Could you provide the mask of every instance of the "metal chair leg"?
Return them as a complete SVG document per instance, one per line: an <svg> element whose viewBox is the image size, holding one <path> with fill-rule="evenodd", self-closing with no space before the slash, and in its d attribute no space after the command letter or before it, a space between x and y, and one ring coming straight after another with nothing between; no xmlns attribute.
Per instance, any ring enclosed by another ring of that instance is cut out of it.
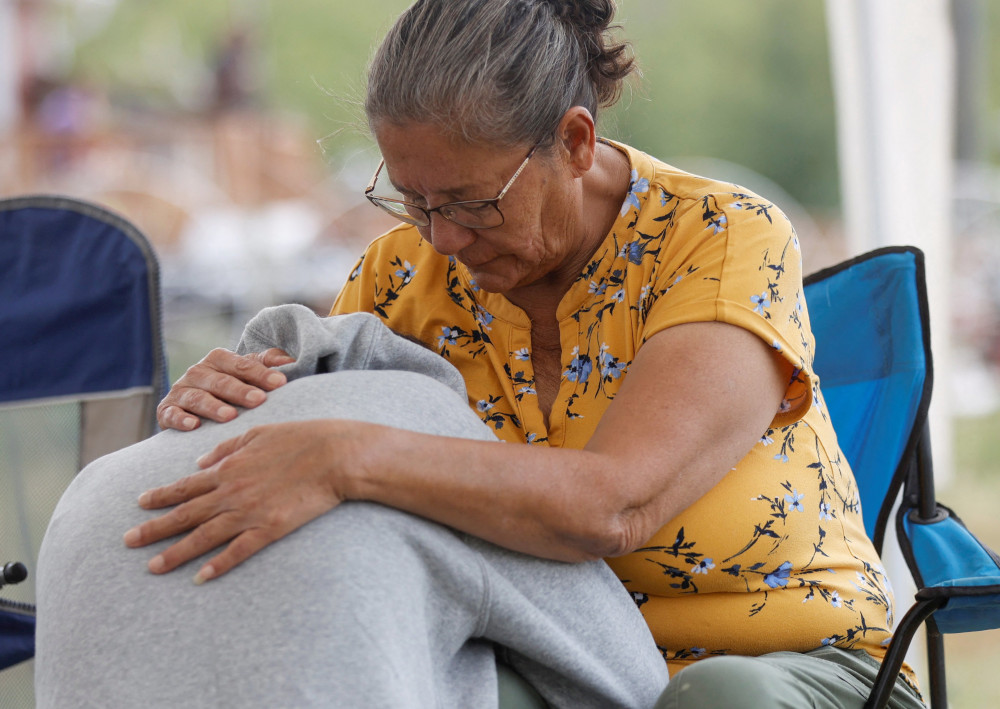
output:
<svg viewBox="0 0 1000 709"><path fill-rule="evenodd" d="M897 627L887 653L882 662L870 695L863 709L884 709L892 692L897 676L902 666L906 652L915 633L922 623L929 618L931 614L946 603L946 599L934 598L918 601L909 610Z"/></svg>
<svg viewBox="0 0 1000 709"><path fill-rule="evenodd" d="M948 709L943 636L939 631L932 617L926 621L927 662L930 681L929 686L929 697L931 709Z"/></svg>

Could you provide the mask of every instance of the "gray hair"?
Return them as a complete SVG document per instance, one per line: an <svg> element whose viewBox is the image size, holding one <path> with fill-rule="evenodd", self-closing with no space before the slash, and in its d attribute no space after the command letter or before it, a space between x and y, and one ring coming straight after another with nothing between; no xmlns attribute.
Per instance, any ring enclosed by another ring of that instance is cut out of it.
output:
<svg viewBox="0 0 1000 709"><path fill-rule="evenodd" d="M369 68L365 112L372 131L382 122L436 124L468 141L510 147L527 144L550 145L561 116L572 106L585 106L596 119L598 107L610 106L619 98L624 79L635 67L629 43L613 38L614 0L419 0L399 17L378 49Z"/></svg>

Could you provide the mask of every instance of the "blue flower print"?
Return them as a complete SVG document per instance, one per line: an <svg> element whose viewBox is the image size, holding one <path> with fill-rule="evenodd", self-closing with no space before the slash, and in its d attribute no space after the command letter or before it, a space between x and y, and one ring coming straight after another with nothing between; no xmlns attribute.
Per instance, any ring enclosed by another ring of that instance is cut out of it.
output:
<svg viewBox="0 0 1000 709"><path fill-rule="evenodd" d="M637 170L633 169L631 173L629 192L620 210L620 216L624 216L629 210L630 206L639 209L641 205L639 200L638 195L647 192L649 188L649 183L647 178L643 178L639 179Z"/></svg>
<svg viewBox="0 0 1000 709"><path fill-rule="evenodd" d="M783 453L779 453L773 457L773 459L778 460L783 463L787 463L789 460L787 454Z"/></svg>
<svg viewBox="0 0 1000 709"><path fill-rule="evenodd" d="M769 436L770 435L765 434L759 441L762 445L766 446L770 445L774 443L774 439Z"/></svg>
<svg viewBox="0 0 1000 709"><path fill-rule="evenodd" d="M593 367L591 360L587 355L580 355L578 347L574 347L572 353L573 357L567 369L562 374L570 381L585 384L588 379Z"/></svg>
<svg viewBox="0 0 1000 709"><path fill-rule="evenodd" d="M517 360L522 361L526 361L530 359L530 354L528 348L524 347L517 350L512 354Z"/></svg>
<svg viewBox="0 0 1000 709"><path fill-rule="evenodd" d="M770 588L784 588L787 584L792 566L791 561L785 561L776 569L765 576L764 581Z"/></svg>
<svg viewBox="0 0 1000 709"><path fill-rule="evenodd" d="M521 386L516 392L521 395L530 394L536 394L535 388L529 385Z"/></svg>
<svg viewBox="0 0 1000 709"><path fill-rule="evenodd" d="M761 315L765 315L764 310L770 306L770 301L766 290L759 295L753 295L749 298L754 305L753 311Z"/></svg>
<svg viewBox="0 0 1000 709"><path fill-rule="evenodd" d="M709 220L709 226L712 230L713 235L716 235L725 230L727 226L727 218L725 214L719 214L717 219L713 219Z"/></svg>
<svg viewBox="0 0 1000 709"><path fill-rule="evenodd" d="M777 352L782 352L782 347L780 343L776 340L775 339L772 343L771 347Z"/></svg>
<svg viewBox="0 0 1000 709"><path fill-rule="evenodd" d="M457 344L457 337L461 334L459 330L448 326L442 326L442 334L437 338L439 350L442 350L446 344L453 346Z"/></svg>
<svg viewBox="0 0 1000 709"><path fill-rule="evenodd" d="M597 359L602 378L609 379L619 379L626 369L626 364L621 362L615 357L609 353L609 347L606 343L602 343L599 354Z"/></svg>
<svg viewBox="0 0 1000 709"><path fill-rule="evenodd" d="M620 257L627 257L629 262L635 265L640 265L645 250L643 242L639 238L624 245L620 250L618 256Z"/></svg>
<svg viewBox="0 0 1000 709"><path fill-rule="evenodd" d="M784 495L785 501L789 503L789 510L802 512L804 509L801 501L805 495L799 493L796 488L791 494Z"/></svg>
<svg viewBox="0 0 1000 709"><path fill-rule="evenodd" d="M832 607L836 608L840 608L842 606L842 602L837 591L833 591L831 595L830 602Z"/></svg>
<svg viewBox="0 0 1000 709"><path fill-rule="evenodd" d="M624 288L617 290L613 295L612 300L616 303L620 303L624 301L625 297L625 292Z"/></svg>
<svg viewBox="0 0 1000 709"><path fill-rule="evenodd" d="M527 434L526 438L526 442L529 444L534 443L537 438L538 434L533 432Z"/></svg>
<svg viewBox="0 0 1000 709"><path fill-rule="evenodd" d="M493 315L481 306L477 306L475 314L475 318L482 328L486 330L491 330L490 326L489 326L493 319Z"/></svg>
<svg viewBox="0 0 1000 709"><path fill-rule="evenodd" d="M831 513L831 508L829 502L821 502L819 506L819 520L829 520L833 519L833 515Z"/></svg>
<svg viewBox="0 0 1000 709"><path fill-rule="evenodd" d="M395 271L396 276L403 279L403 284L408 284L416 274L416 268L407 261L404 260L403 267Z"/></svg>
<svg viewBox="0 0 1000 709"><path fill-rule="evenodd" d="M597 295L603 295L607 288L607 283L603 280L599 283L592 280L590 282L590 286L588 290L589 293Z"/></svg>
<svg viewBox="0 0 1000 709"><path fill-rule="evenodd" d="M479 400L476 405L478 412L484 413L494 408L495 404L492 402L485 400Z"/></svg>
<svg viewBox="0 0 1000 709"><path fill-rule="evenodd" d="M698 564L691 568L691 573L696 574L707 574L708 571L715 568L714 560L711 558L705 558L698 562Z"/></svg>

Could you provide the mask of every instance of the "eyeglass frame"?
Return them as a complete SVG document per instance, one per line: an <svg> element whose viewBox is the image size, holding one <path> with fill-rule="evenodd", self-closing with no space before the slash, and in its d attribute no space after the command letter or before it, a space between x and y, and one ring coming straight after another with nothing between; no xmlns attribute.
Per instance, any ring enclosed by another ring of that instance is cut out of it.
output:
<svg viewBox="0 0 1000 709"><path fill-rule="evenodd" d="M384 166L384 158L382 158L376 170L364 192L364 196L375 206L403 222L419 227L426 227L431 225L431 213L438 212L443 218L467 228L480 229L496 228L505 224L505 217L499 206L499 202L507 193L526 166L538 147L536 143L510 179L495 198L490 199L464 200L448 202L429 209L408 201L372 195L378 177ZM466 225L445 214L442 209L471 204L491 204L500 216L501 220L498 224L487 227ZM403 215L391 210L381 203L387 202L413 208L423 213L426 217L426 223L422 224L405 219Z"/></svg>

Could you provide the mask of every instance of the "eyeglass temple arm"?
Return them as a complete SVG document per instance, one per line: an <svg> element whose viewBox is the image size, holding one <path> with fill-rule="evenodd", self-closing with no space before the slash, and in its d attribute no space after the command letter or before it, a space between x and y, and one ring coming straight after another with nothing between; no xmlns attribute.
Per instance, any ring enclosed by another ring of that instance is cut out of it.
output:
<svg viewBox="0 0 1000 709"><path fill-rule="evenodd" d="M384 165L384 159L382 159L379 164L376 170L367 186L365 190L366 195L370 194L374 189L377 179Z"/></svg>

